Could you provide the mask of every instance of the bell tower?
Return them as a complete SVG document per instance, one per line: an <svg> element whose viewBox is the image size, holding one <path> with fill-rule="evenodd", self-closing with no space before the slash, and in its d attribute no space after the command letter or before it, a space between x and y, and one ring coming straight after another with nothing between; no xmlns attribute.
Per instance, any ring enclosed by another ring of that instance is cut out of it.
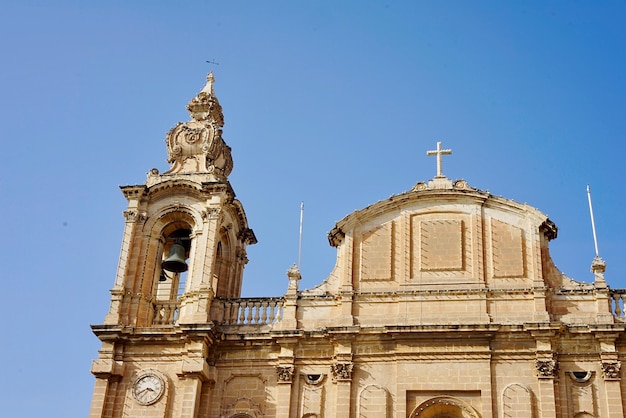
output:
<svg viewBox="0 0 626 418"><path fill-rule="evenodd" d="M228 180L233 165L230 148L222 138L223 116L221 106L214 92L214 75L210 73L204 88L186 105L192 120L175 125L165 136L170 169L162 174L156 169L151 170L144 185L120 187L128 203L119 262L111 295L111 304L103 324L91 326L103 344L92 367L96 382L90 417L130 416L173 417L194 416L192 412L197 406L194 402L211 381L211 367L207 360L217 339L211 318L211 304L215 297L236 298L240 296L247 245L256 243L255 235L248 225L245 213Z"/></svg>

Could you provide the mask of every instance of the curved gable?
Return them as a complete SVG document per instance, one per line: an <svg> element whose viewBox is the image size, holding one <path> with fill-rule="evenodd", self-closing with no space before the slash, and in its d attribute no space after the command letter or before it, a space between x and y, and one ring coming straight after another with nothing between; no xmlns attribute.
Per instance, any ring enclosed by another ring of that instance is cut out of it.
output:
<svg viewBox="0 0 626 418"><path fill-rule="evenodd" d="M541 246L556 235L556 228L545 227L551 224L546 216L532 207L476 190L414 190L410 191L376 203L349 215L338 223L328 236L331 244L337 246L339 255L335 273L344 274L343 281L349 280L357 291L416 289L432 288L437 289L515 286L532 287L535 280L541 280Z"/></svg>

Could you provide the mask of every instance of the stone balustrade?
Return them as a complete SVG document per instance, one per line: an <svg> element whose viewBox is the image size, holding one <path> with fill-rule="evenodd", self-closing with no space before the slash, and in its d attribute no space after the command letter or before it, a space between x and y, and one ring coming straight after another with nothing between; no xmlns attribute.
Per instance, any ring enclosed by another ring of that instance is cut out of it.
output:
<svg viewBox="0 0 626 418"><path fill-rule="evenodd" d="M283 319L284 298L278 297L269 297L267 298L241 298L231 299L215 298L213 302L212 311L219 315L214 316L213 320L223 325L260 325L273 324ZM154 304L154 308L152 326L175 324L178 316L180 301L161 301ZM626 322L626 289L610 289L610 306L611 312L616 319Z"/></svg>
<svg viewBox="0 0 626 418"><path fill-rule="evenodd" d="M154 312L152 322L152 326L163 325L171 325L175 323L178 317L178 313L180 304L179 301L173 300L175 301L159 301L154 304Z"/></svg>
<svg viewBox="0 0 626 418"><path fill-rule="evenodd" d="M223 325L253 325L272 324L281 320L283 314L284 298L239 298L237 299L215 299L214 303L220 301L223 305L223 317L221 321Z"/></svg>
<svg viewBox="0 0 626 418"><path fill-rule="evenodd" d="M611 311L614 316L619 320L626 321L626 289L610 289L610 297Z"/></svg>
<svg viewBox="0 0 626 418"><path fill-rule="evenodd" d="M279 297L269 298L241 298L231 299L215 298L213 301L212 312L216 313L213 315L212 320L223 325L260 325L273 324L282 320L284 305L284 299ZM177 322L180 305L180 301L158 301L153 304L153 313L151 322L152 326L167 325L172 325Z"/></svg>

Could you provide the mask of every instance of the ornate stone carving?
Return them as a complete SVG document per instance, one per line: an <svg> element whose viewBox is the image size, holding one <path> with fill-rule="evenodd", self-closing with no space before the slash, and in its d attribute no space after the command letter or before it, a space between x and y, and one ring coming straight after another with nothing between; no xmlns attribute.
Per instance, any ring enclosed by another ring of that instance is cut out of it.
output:
<svg viewBox="0 0 626 418"><path fill-rule="evenodd" d="M292 366L277 366L276 369L279 384L280 383L291 383L293 379L294 371L294 367Z"/></svg>
<svg viewBox="0 0 626 418"><path fill-rule="evenodd" d="M540 231L544 233L548 240L553 240L553 239L557 238L558 233L558 229L556 225L550 219L546 219L540 227Z"/></svg>
<svg viewBox="0 0 626 418"><path fill-rule="evenodd" d="M348 381L352 379L353 362L337 362L331 365L331 373L334 381Z"/></svg>
<svg viewBox="0 0 626 418"><path fill-rule="evenodd" d="M556 376L558 369L558 363L553 359L538 359L535 363L536 368L539 374L538 375L539 378L553 378Z"/></svg>
<svg viewBox="0 0 626 418"><path fill-rule="evenodd" d="M341 243L345 237L345 233L337 226L331 230L328 234L328 238L329 242L332 247L338 247Z"/></svg>
<svg viewBox="0 0 626 418"><path fill-rule="evenodd" d="M248 245L257 243L257 240L255 235L252 229L247 228L240 231L239 230L238 239L243 243L248 244Z"/></svg>
<svg viewBox="0 0 626 418"><path fill-rule="evenodd" d="M135 210L129 210L123 212L124 218L125 216L127 222L142 222L146 220L147 216L145 212L139 212Z"/></svg>
<svg viewBox="0 0 626 418"><path fill-rule="evenodd" d="M604 375L604 380L618 380L620 377L621 361L602 361L602 368Z"/></svg>
<svg viewBox="0 0 626 418"><path fill-rule="evenodd" d="M412 191L423 191L428 189L428 187L426 183L424 182L417 182L412 189Z"/></svg>
<svg viewBox="0 0 626 418"><path fill-rule="evenodd" d="M201 215L204 221L205 220L213 220L218 219L221 213L221 209L219 208L208 208L202 212Z"/></svg>
<svg viewBox="0 0 626 418"><path fill-rule="evenodd" d="M245 249L239 248L236 251L236 258L239 263L246 264L248 263L247 253Z"/></svg>
<svg viewBox="0 0 626 418"><path fill-rule="evenodd" d="M454 189L463 190L472 190L470 191L476 190L476 189L472 187L463 179L458 179L453 183L453 187Z"/></svg>
<svg viewBox="0 0 626 418"><path fill-rule="evenodd" d="M189 102L187 108L192 118L189 122L179 123L169 131L166 137L166 142L168 154L168 162L172 163L172 167L164 174L189 173L210 173L218 180L226 179L232 170L233 165L230 147L222 139L223 116L221 106L213 90L214 78L212 72L207 78L207 83L198 95Z"/></svg>

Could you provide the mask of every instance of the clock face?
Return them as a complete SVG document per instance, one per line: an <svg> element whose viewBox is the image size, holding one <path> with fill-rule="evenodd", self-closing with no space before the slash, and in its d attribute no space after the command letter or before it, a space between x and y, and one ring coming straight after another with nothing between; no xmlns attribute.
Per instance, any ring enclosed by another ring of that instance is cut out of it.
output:
<svg viewBox="0 0 626 418"><path fill-rule="evenodd" d="M163 393L165 385L161 377L153 373L145 373L138 376L135 380L132 391L137 402L143 405L149 405L158 401Z"/></svg>

